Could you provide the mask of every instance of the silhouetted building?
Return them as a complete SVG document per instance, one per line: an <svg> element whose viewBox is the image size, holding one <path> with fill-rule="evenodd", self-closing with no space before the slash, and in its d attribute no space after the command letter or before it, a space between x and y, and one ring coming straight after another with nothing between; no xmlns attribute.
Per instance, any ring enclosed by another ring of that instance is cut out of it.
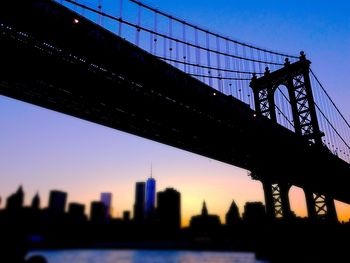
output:
<svg viewBox="0 0 350 263"><path fill-rule="evenodd" d="M231 226L239 223L241 220L238 207L235 202L236 201L232 201L231 205L225 217L226 221L226 225Z"/></svg>
<svg viewBox="0 0 350 263"><path fill-rule="evenodd" d="M166 228L168 230L176 230L180 229L181 221L181 196L179 192L172 188L168 188L162 192L158 192L157 197L157 217L161 226Z"/></svg>
<svg viewBox="0 0 350 263"><path fill-rule="evenodd" d="M70 203L69 205L68 212L68 216L70 221L74 223L82 223L86 221L85 209L85 205L77 203Z"/></svg>
<svg viewBox="0 0 350 263"><path fill-rule="evenodd" d="M154 217L155 207L156 189L156 182L154 178L151 177L147 179L146 184L145 206L145 218L147 219L151 219Z"/></svg>
<svg viewBox="0 0 350 263"><path fill-rule="evenodd" d="M32 200L31 207L34 210L39 210L40 208L40 198L39 193L35 193L37 194L34 196Z"/></svg>
<svg viewBox="0 0 350 263"><path fill-rule="evenodd" d="M67 193L65 192L60 191L56 190L52 190L50 193L49 199L49 203L48 210L50 213L51 214L59 215L63 215L65 211L66 204L67 198Z"/></svg>
<svg viewBox="0 0 350 263"><path fill-rule="evenodd" d="M22 186L20 186L16 192L8 197L7 200L6 206L6 210L11 211L17 211L23 208L24 196L24 194Z"/></svg>
<svg viewBox="0 0 350 263"><path fill-rule="evenodd" d="M134 215L134 219L136 222L140 222L143 221L144 217L145 203L145 183L143 182L138 182L136 183L135 194Z"/></svg>
<svg viewBox="0 0 350 263"><path fill-rule="evenodd" d="M201 215L193 216L190 221L190 228L194 230L202 232L215 230L216 229L221 225L220 219L218 215L210 215L208 212L205 201L203 203L202 211Z"/></svg>
<svg viewBox="0 0 350 263"><path fill-rule="evenodd" d="M265 206L260 202L247 202L245 205L244 209L243 218L244 222L251 223L262 223L265 221L266 217Z"/></svg>
<svg viewBox="0 0 350 263"><path fill-rule="evenodd" d="M123 221L128 222L130 221L130 211L124 211L123 214Z"/></svg>
<svg viewBox="0 0 350 263"><path fill-rule="evenodd" d="M106 212L105 216L107 221L108 220L111 218L112 201L112 193L101 193L101 197L100 201L105 205Z"/></svg>
<svg viewBox="0 0 350 263"><path fill-rule="evenodd" d="M92 223L101 224L106 223L106 209L105 205L102 202L96 201L92 202L91 203L90 220Z"/></svg>

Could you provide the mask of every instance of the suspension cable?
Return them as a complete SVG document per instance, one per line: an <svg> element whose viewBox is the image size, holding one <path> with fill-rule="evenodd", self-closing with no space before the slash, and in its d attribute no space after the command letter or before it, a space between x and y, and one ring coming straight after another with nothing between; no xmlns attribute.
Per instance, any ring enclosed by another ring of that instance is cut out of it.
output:
<svg viewBox="0 0 350 263"><path fill-rule="evenodd" d="M350 149L350 147L347 143L342 137L330 121L320 108L315 102L316 109L317 108L321 114L332 128L334 131L339 137L347 147L348 148Z"/></svg>
<svg viewBox="0 0 350 263"><path fill-rule="evenodd" d="M330 101L335 108L336 110L340 115L348 127L349 128L350 128L350 124L349 123L344 116L340 111L333 101L330 96L321 83L314 73L311 69L310 67L310 71L312 75L320 86L323 91Z"/></svg>
<svg viewBox="0 0 350 263"><path fill-rule="evenodd" d="M165 17L172 18L173 20L190 27L198 30L202 32L207 33L215 37L218 37L224 40L231 42L250 48L262 51L263 52L274 54L281 56L286 57L297 59L300 57L273 51L257 47L240 41L234 40L228 37L223 36L192 24L184 20L175 17L171 15L152 7L145 4L139 1L135 0L128 0L134 3L142 6L147 9L151 11L156 12ZM69 0L64 0L67 1Z"/></svg>
<svg viewBox="0 0 350 263"><path fill-rule="evenodd" d="M282 63L278 63L270 61L265 61L254 59L244 57L231 54L227 54L210 48L209 47L197 46L195 44L184 41L183 40L168 36L165 34L160 33L144 27L142 26L138 27L137 24L124 20L121 17L119 18L116 17L101 11L95 9L90 7L83 4L77 3L71 0L63 0L65 1L83 8L91 12L99 14L108 18L122 23L135 28L139 28L139 29L152 34L152 33L157 35L160 37L170 40L178 42L186 46L188 46L201 49L205 51L211 52L213 53L238 59L257 63L281 66L284 64ZM128 0L131 1L133 0Z"/></svg>

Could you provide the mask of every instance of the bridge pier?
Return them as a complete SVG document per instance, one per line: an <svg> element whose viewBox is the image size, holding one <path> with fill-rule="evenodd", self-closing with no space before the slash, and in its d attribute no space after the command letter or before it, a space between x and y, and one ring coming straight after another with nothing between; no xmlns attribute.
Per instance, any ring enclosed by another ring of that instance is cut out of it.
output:
<svg viewBox="0 0 350 263"><path fill-rule="evenodd" d="M272 183L266 180L262 181L264 192L266 209L266 213L269 220L273 220L275 219L282 218L286 220L290 219L292 214L291 212L289 199L288 192L289 194L290 185L286 183Z"/></svg>
<svg viewBox="0 0 350 263"><path fill-rule="evenodd" d="M314 193L308 189L304 189L306 200L308 215L309 219L313 221L320 220L318 219L325 220L331 222L337 222L338 220L335 206L334 201L334 199L328 195L323 195L318 193Z"/></svg>

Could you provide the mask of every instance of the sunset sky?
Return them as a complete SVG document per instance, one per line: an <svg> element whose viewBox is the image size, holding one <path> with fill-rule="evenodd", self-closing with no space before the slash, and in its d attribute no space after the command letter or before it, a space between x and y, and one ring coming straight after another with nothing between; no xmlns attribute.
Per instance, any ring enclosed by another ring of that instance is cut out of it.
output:
<svg viewBox="0 0 350 263"><path fill-rule="evenodd" d="M157 182L157 190L173 187L182 193L182 203L183 225L187 225L190 216L200 212L202 202L206 199L209 212L219 214L224 223L224 216L232 200L236 200L241 212L246 201L263 201L263 192L260 182L252 181L247 175L247 171L213 160L95 124L0 96L0 194L3 208L5 198L22 183L26 194L27 205L38 190L42 198L42 206L46 207L49 189L67 190L69 202L80 202L88 204L97 199L102 191L113 192L114 216L121 216L123 210L131 210L133 205L135 181L145 181L150 174L151 162L153 165L153 176ZM167 0L147 0L148 4L195 23L240 40L260 46L297 55L303 49L312 63L312 67L329 93L349 121L350 118L350 90L348 86L350 82L350 2L343 0L330 2L325 0L266 1L226 0L209 1L205 0L171 1ZM292 208L298 216L306 216L306 209L302 189L293 188L290 193ZM350 216L350 206L337 203L338 215L341 220L348 220Z"/></svg>

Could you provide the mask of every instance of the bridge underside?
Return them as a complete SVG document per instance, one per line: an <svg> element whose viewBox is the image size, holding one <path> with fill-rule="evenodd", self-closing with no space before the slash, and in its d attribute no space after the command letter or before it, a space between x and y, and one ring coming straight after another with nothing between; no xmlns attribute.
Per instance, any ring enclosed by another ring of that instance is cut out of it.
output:
<svg viewBox="0 0 350 263"><path fill-rule="evenodd" d="M350 170L349 165L323 148L311 146L295 134L263 117L256 117L253 111L245 104L232 97L221 94L209 87L105 30L53 2L44 0L28 0L26 1L6 1L0 10L0 94L143 137L250 170L258 179L294 185L350 203ZM76 17L80 23L72 23ZM18 9L18 2L23 6Z"/></svg>

